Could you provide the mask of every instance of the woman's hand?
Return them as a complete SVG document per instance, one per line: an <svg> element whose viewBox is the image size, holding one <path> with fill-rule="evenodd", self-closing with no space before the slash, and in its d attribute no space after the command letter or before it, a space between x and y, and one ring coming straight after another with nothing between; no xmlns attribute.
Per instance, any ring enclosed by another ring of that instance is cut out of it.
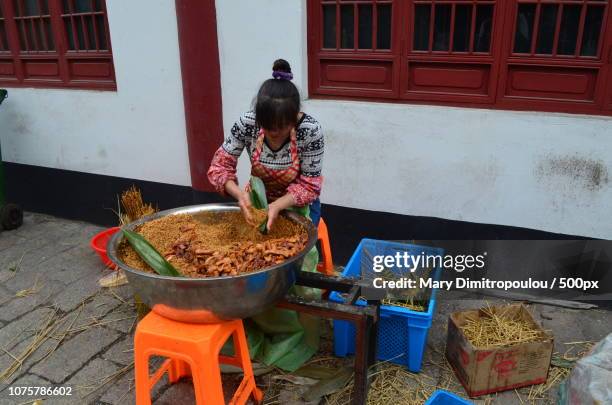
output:
<svg viewBox="0 0 612 405"><path fill-rule="evenodd" d="M251 209L251 202L250 195L246 191L242 191L239 196L237 200L238 200L238 204L247 223L252 224L254 220L252 216Z"/></svg>
<svg viewBox="0 0 612 405"><path fill-rule="evenodd" d="M269 204L268 209L268 215L267 228L269 232L271 230L281 211L288 208L292 207L295 203L292 195L288 193L284 195L284 196Z"/></svg>
<svg viewBox="0 0 612 405"><path fill-rule="evenodd" d="M268 205L267 222L267 228L269 232L271 230L274 223L277 219L279 215L282 210L276 203L276 201Z"/></svg>
<svg viewBox="0 0 612 405"><path fill-rule="evenodd" d="M249 193L241 189L234 181L230 180L225 185L225 189L227 193L236 199L243 215L247 223L252 224L253 220L251 212L251 201Z"/></svg>

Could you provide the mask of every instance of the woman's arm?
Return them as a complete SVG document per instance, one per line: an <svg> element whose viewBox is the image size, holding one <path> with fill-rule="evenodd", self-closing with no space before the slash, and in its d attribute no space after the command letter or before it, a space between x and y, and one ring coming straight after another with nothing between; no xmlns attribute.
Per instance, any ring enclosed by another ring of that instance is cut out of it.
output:
<svg viewBox="0 0 612 405"><path fill-rule="evenodd" d="M245 147L247 134L247 127L250 113L246 113L234 123L230 132L225 138L223 143L215 153L207 173L209 181L215 187L216 191L224 195L226 194L225 184L231 180L237 183L236 170L238 159Z"/></svg>
<svg viewBox="0 0 612 405"><path fill-rule="evenodd" d="M225 192L233 197L237 200L243 214L247 222L247 223L251 223L253 219L250 211L251 205L250 195L245 191L241 189L237 183L233 180L230 180L225 183Z"/></svg>
<svg viewBox="0 0 612 405"><path fill-rule="evenodd" d="M223 195L228 194L225 185L230 181L237 182L237 177L236 170L238 158L225 151L223 147L219 147L215 153L207 173L208 178L210 182L214 187L216 191Z"/></svg>
<svg viewBox="0 0 612 405"><path fill-rule="evenodd" d="M237 178L236 170L238 159L245 147L245 139L247 135L246 127L247 113L240 118L233 126L229 134L225 139L223 143L215 153L209 169L207 173L209 180L214 187L216 191L223 195L229 195L237 200L247 221L251 220L250 205L250 198L247 193L240 189Z"/></svg>

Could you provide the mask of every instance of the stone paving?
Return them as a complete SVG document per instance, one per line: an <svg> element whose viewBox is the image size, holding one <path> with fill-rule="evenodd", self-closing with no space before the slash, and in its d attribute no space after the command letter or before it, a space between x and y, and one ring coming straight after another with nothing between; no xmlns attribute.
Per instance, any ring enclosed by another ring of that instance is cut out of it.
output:
<svg viewBox="0 0 612 405"><path fill-rule="evenodd" d="M0 373L0 404L16 404L40 398L44 396L10 396L10 387L26 386L35 387L71 387L71 397L45 397L44 403L98 403L121 404L133 402L129 382L133 379L131 346L131 334L136 322L129 286L102 290L97 283L104 273L104 266L89 246L89 239L103 228L82 222L62 220L47 216L26 213L23 226L16 230L0 233ZM124 392L117 390L120 386L125 388ZM108 379L110 384L102 385Z"/></svg>
<svg viewBox="0 0 612 405"><path fill-rule="evenodd" d="M90 237L103 229L94 225L37 214L26 213L23 226L16 230L0 233L0 404L27 404L44 397L43 404L134 404L133 347L132 341L136 315L129 286L107 289L99 288L98 281L106 269L89 246ZM538 319L555 334L556 350L562 353L569 349L563 342L578 341L598 341L612 330L612 312L604 310L580 311L537 305L532 308ZM483 301L454 300L440 293L438 312L430 333L424 371L442 382L443 376L431 365L439 361L445 346L447 314L459 309L478 307ZM164 380L153 389L154 404L194 404L193 389L188 381L170 386ZM21 387L66 387L72 389L72 396L13 396L10 389ZM493 396L493 403L508 404L520 403L514 391ZM269 403L289 403L294 402L286 386ZM329 357L330 336L322 345ZM154 359L152 368L160 363L160 359Z"/></svg>

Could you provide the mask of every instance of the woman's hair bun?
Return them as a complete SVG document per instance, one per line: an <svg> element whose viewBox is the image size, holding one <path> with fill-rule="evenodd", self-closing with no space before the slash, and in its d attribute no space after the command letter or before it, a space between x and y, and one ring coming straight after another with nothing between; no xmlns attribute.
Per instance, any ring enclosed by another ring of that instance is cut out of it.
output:
<svg viewBox="0 0 612 405"><path fill-rule="evenodd" d="M291 68L289 62L283 59L277 59L273 64L272 70L287 73L292 73Z"/></svg>
<svg viewBox="0 0 612 405"><path fill-rule="evenodd" d="M283 59L278 59L273 63L273 68L272 77L275 79L293 80L293 76L289 62Z"/></svg>

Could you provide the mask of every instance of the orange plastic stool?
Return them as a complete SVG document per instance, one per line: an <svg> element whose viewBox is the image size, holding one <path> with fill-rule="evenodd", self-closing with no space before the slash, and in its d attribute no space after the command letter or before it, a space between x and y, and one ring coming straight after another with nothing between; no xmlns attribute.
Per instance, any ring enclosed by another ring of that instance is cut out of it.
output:
<svg viewBox="0 0 612 405"><path fill-rule="evenodd" d="M322 261L317 266L317 271L326 275L333 275L334 271L332 256L327 226L323 219L324 218L320 218L318 229L318 241L320 242L321 250Z"/></svg>
<svg viewBox="0 0 612 405"><path fill-rule="evenodd" d="M166 371L171 384L186 376L192 376L197 405L225 405L220 368L220 363L233 365L243 369L244 377L229 404L245 404L251 395L257 404L263 400L263 393L256 387L245 334L241 320L237 320L214 324L198 324L177 322L151 312L138 323L134 340L136 395L136 404L141 405L151 405L150 391ZM149 358L153 355L160 355L168 358L152 376L149 375ZM233 336L235 357L219 355L221 348L230 336Z"/></svg>

